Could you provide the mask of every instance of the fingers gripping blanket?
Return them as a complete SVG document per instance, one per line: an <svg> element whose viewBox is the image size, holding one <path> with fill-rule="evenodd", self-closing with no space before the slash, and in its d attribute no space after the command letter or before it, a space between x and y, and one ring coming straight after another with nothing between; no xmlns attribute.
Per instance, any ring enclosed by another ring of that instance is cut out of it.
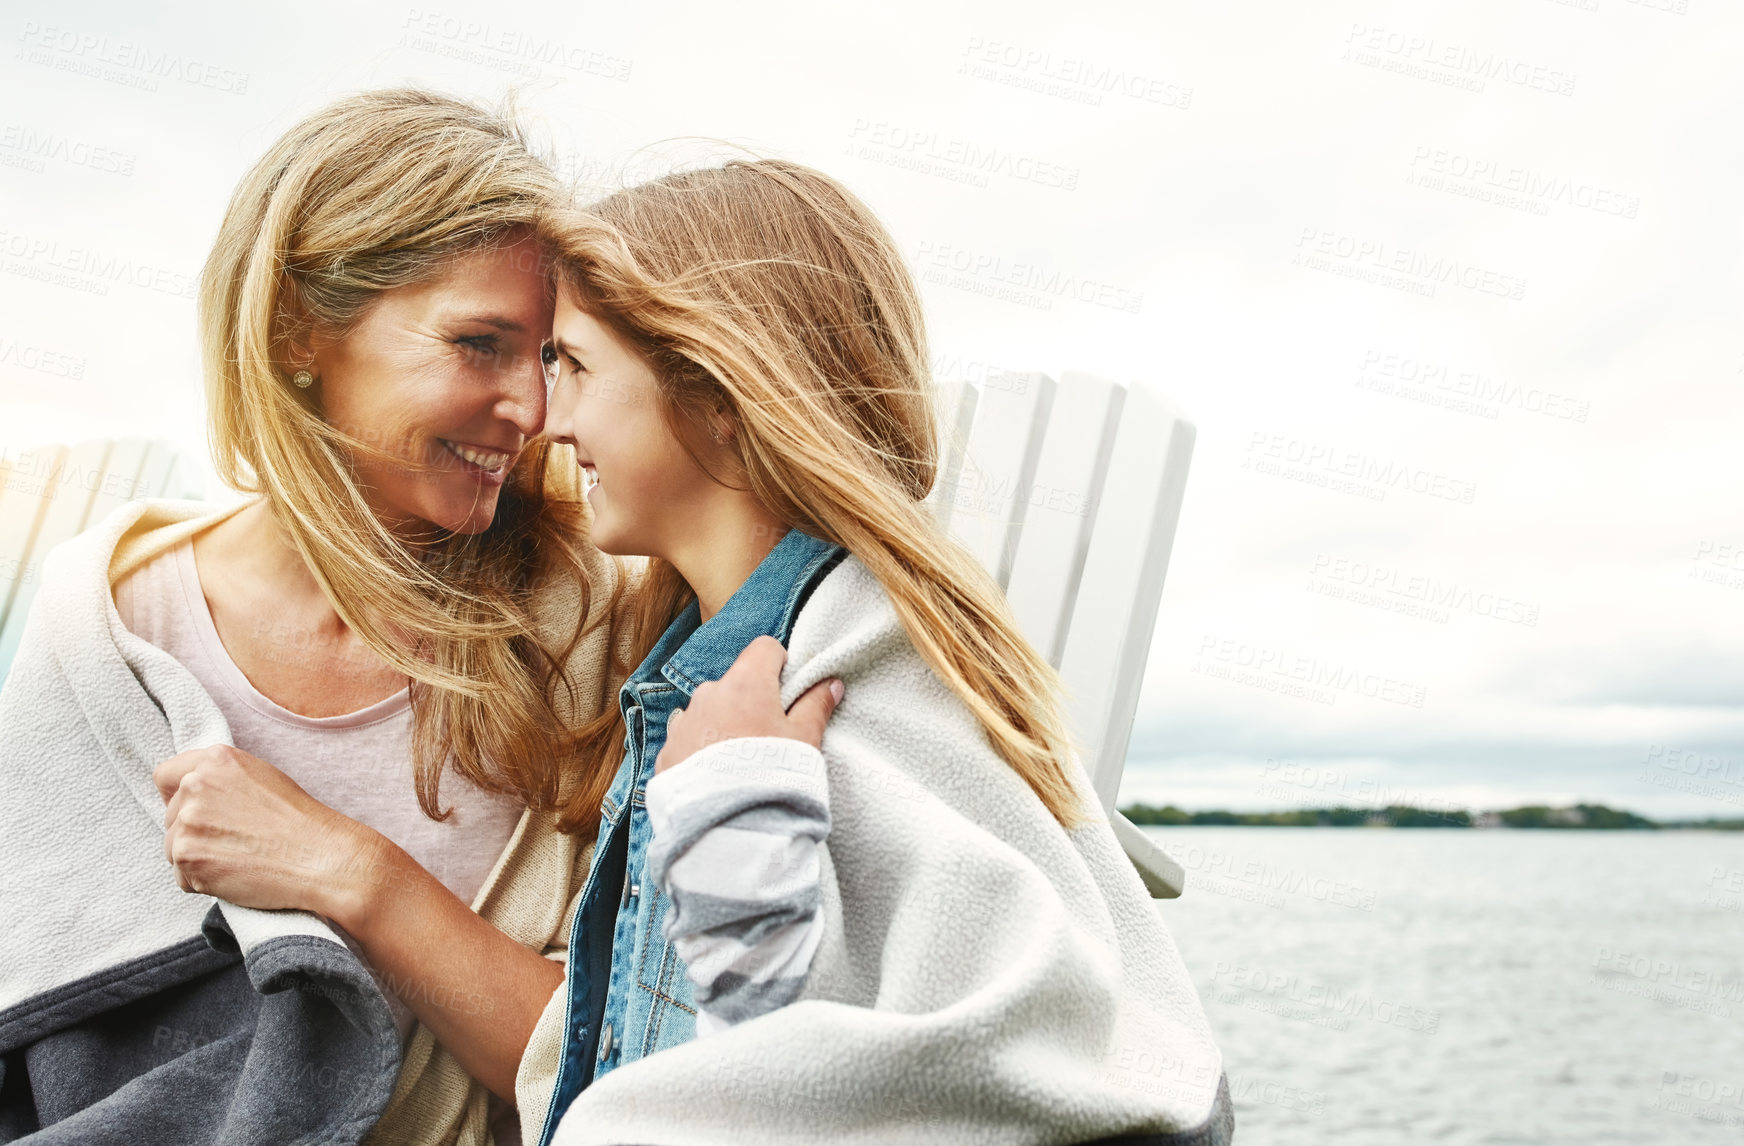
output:
<svg viewBox="0 0 1744 1146"><path fill-rule="evenodd" d="M209 506L134 502L51 554L15 661L0 693L0 1060L0 1142L170 1144L357 1143L389 1102L400 1065L400 1044L387 1005L367 970L320 919L306 913L254 911L181 891L163 854L163 803L150 778L155 765L178 752L228 741L228 729L216 706L180 663L124 628L111 600L109 568L118 543L132 531L209 514Z"/></svg>

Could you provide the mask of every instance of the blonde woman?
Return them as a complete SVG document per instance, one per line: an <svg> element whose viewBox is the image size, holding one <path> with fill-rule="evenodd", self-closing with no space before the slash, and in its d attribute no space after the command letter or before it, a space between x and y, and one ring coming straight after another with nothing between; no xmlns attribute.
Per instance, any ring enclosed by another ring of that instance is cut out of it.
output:
<svg viewBox="0 0 1744 1146"><path fill-rule="evenodd" d="M921 502L935 479L935 428L918 292L889 236L863 204L825 175L790 163L755 161L669 176L553 220L559 286L552 345L558 369L546 433L576 449L601 550L651 558L632 638L639 661L591 743L617 770L600 808L597 845L568 946L568 979L541 1017L516 1081L525 1131L537 1143L1071 1142L1143 1132L1145 1142L1214 1146L1232 1134L1220 1057L1181 959L1099 809L1071 749L1054 672L1020 634L995 582L940 530ZM829 704L817 690L843 681L846 696L814 749Z"/></svg>
<svg viewBox="0 0 1744 1146"><path fill-rule="evenodd" d="M0 829L11 863L0 913L12 933L0 977L1 1137L40 1129L45 1141L486 1143L516 1141L512 1083L529 1031L563 976L564 927L592 841L562 829L567 808L597 806L599 787L576 762L573 731L600 713L611 663L607 614L619 591L615 567L592 548L572 466L546 477L544 362L553 304L534 226L555 184L510 122L459 101L414 91L384 91L339 101L288 130L237 187L204 272L199 303L214 455L220 474L252 498L230 511L179 503L135 504L59 552L0 702Z"/></svg>

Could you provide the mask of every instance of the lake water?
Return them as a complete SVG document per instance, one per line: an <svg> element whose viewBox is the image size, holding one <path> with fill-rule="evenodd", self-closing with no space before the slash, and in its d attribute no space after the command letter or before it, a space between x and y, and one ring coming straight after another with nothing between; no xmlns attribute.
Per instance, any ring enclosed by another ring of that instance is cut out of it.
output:
<svg viewBox="0 0 1744 1146"><path fill-rule="evenodd" d="M1186 894L1161 906L1207 1009L1235 1095L1240 1146L1394 1146L1424 1142L1456 1144L1744 1143L1744 833L1636 833L1247 828L1147 828L1189 872Z"/></svg>

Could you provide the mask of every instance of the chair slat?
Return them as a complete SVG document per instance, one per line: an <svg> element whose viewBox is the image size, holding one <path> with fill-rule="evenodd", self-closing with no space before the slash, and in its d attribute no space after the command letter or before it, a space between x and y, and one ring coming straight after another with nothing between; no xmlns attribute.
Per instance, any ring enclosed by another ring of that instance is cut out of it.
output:
<svg viewBox="0 0 1744 1146"><path fill-rule="evenodd" d="M180 452L166 442L159 442L156 447L171 452L175 463L166 482L163 496L183 500L206 500L205 481L200 470L189 456Z"/></svg>
<svg viewBox="0 0 1744 1146"><path fill-rule="evenodd" d="M42 584L42 561L52 549L79 532L86 519L97 491L103 485L105 464L113 443L98 440L67 449L60 463L39 494L40 504L34 530L27 545L28 559L22 566L22 575L14 581L4 621L0 621L0 664L9 664L22 635L30 604Z"/></svg>
<svg viewBox="0 0 1744 1146"><path fill-rule="evenodd" d="M200 499L202 494L197 476L175 448L166 442L156 441L149 443L145 460L139 475L136 498L177 498Z"/></svg>
<svg viewBox="0 0 1744 1146"><path fill-rule="evenodd" d="M940 491L952 504L948 527L951 534L981 561L1004 589L1009 579L1012 561L1023 526L1055 388L1053 380L1039 373L1020 374L1008 373L992 376L981 385L973 423L955 486Z"/></svg>
<svg viewBox="0 0 1744 1146"><path fill-rule="evenodd" d="M56 545L96 524L126 501L144 497L200 498L201 476L167 442L126 439L89 442L74 447L50 446L12 456L0 471L0 679L4 676L18 645L31 602L41 586L42 562Z"/></svg>
<svg viewBox="0 0 1744 1146"><path fill-rule="evenodd" d="M938 453L938 469L933 488L923 503L930 507L942 528L949 530L953 507L953 495L958 486L964 453L973 423L979 395L975 387L966 382L955 381L939 384L936 389L936 404L939 434Z"/></svg>
<svg viewBox="0 0 1744 1146"><path fill-rule="evenodd" d="M62 542L76 535L85 525L97 496L107 482L108 462L115 449L113 441L91 441L71 447L64 462L34 547L37 557L43 557Z"/></svg>
<svg viewBox="0 0 1744 1146"><path fill-rule="evenodd" d="M1108 466L1060 668L1071 693L1071 711L1092 780L1105 808L1113 810L1183 495L1195 434L1194 426L1177 408L1143 385L1129 386Z"/></svg>
<svg viewBox="0 0 1744 1146"><path fill-rule="evenodd" d="M1125 394L1125 388L1087 374L1068 372L1060 379L1029 495L1029 501L1006 593L1021 627L1030 641L1056 668L1060 665L1082 575Z"/></svg>
<svg viewBox="0 0 1744 1146"><path fill-rule="evenodd" d="M92 500L81 530L93 527L126 502L146 495L141 488L141 479L149 456L154 449L166 449L163 445L139 439L123 439L114 442L109 456L105 462L103 479Z"/></svg>
<svg viewBox="0 0 1744 1146"><path fill-rule="evenodd" d="M1180 897L1185 887L1186 877L1184 868L1139 827L1118 812L1113 812L1109 817L1115 838L1138 872L1147 890L1156 899Z"/></svg>
<svg viewBox="0 0 1744 1146"><path fill-rule="evenodd" d="M0 585L0 632L4 631L17 599L24 586L33 582L37 575L33 560L33 546L53 493L67 450L65 446L47 446L14 455L6 476L4 497L0 499L0 555L7 559L7 578ZM0 655L0 665L10 659Z"/></svg>

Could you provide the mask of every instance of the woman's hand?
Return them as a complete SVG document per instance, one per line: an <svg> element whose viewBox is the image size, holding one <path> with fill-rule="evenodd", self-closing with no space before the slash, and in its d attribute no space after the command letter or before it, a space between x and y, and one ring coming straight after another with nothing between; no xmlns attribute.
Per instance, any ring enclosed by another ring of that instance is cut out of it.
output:
<svg viewBox="0 0 1744 1146"><path fill-rule="evenodd" d="M239 905L264 909L304 909L337 919L341 905L373 868L386 838L315 800L288 776L267 762L232 747L223 745L181 753L155 768L153 779L167 805L164 849L182 889L214 896Z"/></svg>
<svg viewBox="0 0 1744 1146"><path fill-rule="evenodd" d="M774 637L758 636L718 681L702 683L695 691L686 709L674 713L669 720L666 739L656 762L656 773L678 764L699 750L719 741L745 737L779 737L800 740L820 749L826 723L843 696L844 686L838 678L819 682L800 696L788 710L780 702L780 673L786 661L786 649Z"/></svg>
<svg viewBox="0 0 1744 1146"><path fill-rule="evenodd" d="M245 907L310 910L333 921L361 946L369 964L470 1075L512 1104L517 1067L542 1010L563 983L564 965L523 946L484 919L389 839L319 802L273 765L230 746L185 752L158 765L153 778L167 807L165 849L183 889L214 895Z"/></svg>

